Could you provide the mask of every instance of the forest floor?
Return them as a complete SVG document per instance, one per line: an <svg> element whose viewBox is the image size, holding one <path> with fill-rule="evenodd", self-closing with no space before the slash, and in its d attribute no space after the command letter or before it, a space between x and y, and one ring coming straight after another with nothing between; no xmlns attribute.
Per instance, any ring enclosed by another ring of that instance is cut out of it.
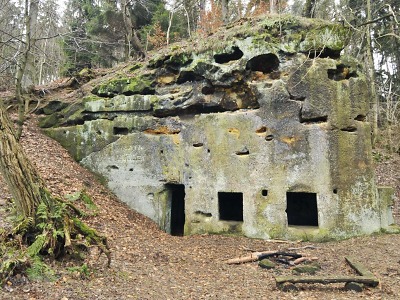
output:
<svg viewBox="0 0 400 300"><path fill-rule="evenodd" d="M242 237L217 235L171 236L162 231L149 219L130 209L98 182L95 176L76 163L58 143L42 134L37 125L37 116L31 116L26 125L22 139L23 147L53 193L62 196L86 189L98 207L98 214L87 219L88 223L107 236L112 253L111 267L107 269L107 261L104 255L97 257L95 251L86 259L90 273L85 276L78 272L67 271L72 261L58 261L52 265L56 273L56 281L31 281L23 276L14 276L0 290L0 299L28 299L32 300L45 299L130 299L398 299L400 292L400 234L381 234L325 243L296 242L279 243ZM315 285L298 284L299 291L285 292L277 289L274 276L292 274L291 268L283 265L271 270L261 269L256 262L237 265L228 265L224 260L248 254L248 249L257 250L284 250L291 247L300 248L312 244L315 248L296 250L304 255L317 257L321 268L316 275L355 275L354 271L345 263L344 256L353 256L368 269L373 272L380 282L377 288L367 287L361 292L345 291L342 284L324 285ZM400 189L400 156L386 156L377 166L377 177L380 183L397 186L397 196ZM9 226L4 216L12 200L4 183L0 177L0 226Z"/></svg>

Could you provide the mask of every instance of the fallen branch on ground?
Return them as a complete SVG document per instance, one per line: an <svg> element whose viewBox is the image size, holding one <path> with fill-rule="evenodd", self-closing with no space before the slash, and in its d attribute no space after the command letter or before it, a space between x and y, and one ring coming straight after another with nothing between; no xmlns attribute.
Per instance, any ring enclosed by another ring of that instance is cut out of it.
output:
<svg viewBox="0 0 400 300"><path fill-rule="evenodd" d="M309 262L314 261L319 259L316 257L300 257L298 258L293 261L292 262L293 265L297 265L303 262Z"/></svg>
<svg viewBox="0 0 400 300"><path fill-rule="evenodd" d="M279 288L284 288L285 284L308 283L318 283L322 284L337 283L347 283L345 284L354 283L358 283L370 286L375 287L379 285L379 281L374 275L374 274L367 269L361 264L356 262L353 258L345 257L346 262L361 276L345 276L339 275L317 276L308 277L290 276L281 276L275 277L276 283ZM292 286L288 291L296 288ZM362 289L362 286L359 288Z"/></svg>
<svg viewBox="0 0 400 300"><path fill-rule="evenodd" d="M316 249L320 248L312 245L306 245L308 246L299 247L291 248L287 248L287 250L291 251L298 250L312 249Z"/></svg>
<svg viewBox="0 0 400 300"><path fill-rule="evenodd" d="M289 257L297 260L298 259L302 258L302 255L297 253L293 253L278 251L263 251L261 252L254 252L242 257L233 258L226 261L227 264L238 264L243 263L252 262L264 259L270 257ZM305 260L313 260L318 258L305 258ZM285 259L284 261L288 264L291 264L289 260Z"/></svg>

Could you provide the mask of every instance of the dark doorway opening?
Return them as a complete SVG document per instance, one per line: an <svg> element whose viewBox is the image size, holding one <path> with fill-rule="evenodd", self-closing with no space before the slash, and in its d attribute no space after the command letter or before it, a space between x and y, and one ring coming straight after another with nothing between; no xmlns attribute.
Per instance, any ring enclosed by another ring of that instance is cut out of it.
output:
<svg viewBox="0 0 400 300"><path fill-rule="evenodd" d="M171 206L170 225L170 231L171 235L178 236L184 236L185 214L185 186L182 184L167 184L166 186L169 191L170 195Z"/></svg>
<svg viewBox="0 0 400 300"><path fill-rule="evenodd" d="M218 192L219 214L220 220L235 221L243 221L243 193L237 192Z"/></svg>
<svg viewBox="0 0 400 300"><path fill-rule="evenodd" d="M317 201L317 197L316 193L296 192L287 192L287 207L286 211L288 220L288 225L313 226L318 226L318 216Z"/></svg>

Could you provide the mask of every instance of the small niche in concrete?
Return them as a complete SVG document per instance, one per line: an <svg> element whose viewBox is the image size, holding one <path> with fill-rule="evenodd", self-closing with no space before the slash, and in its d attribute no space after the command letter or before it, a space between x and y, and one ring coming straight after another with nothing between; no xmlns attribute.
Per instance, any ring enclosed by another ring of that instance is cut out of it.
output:
<svg viewBox="0 0 400 300"><path fill-rule="evenodd" d="M362 122L366 121L366 116L364 115L358 115L353 119L357 121L362 121Z"/></svg>
<svg viewBox="0 0 400 300"><path fill-rule="evenodd" d="M182 84L186 82L191 82L200 81L204 79L204 77L199 75L192 71L181 71L178 77L177 82L178 84Z"/></svg>
<svg viewBox="0 0 400 300"><path fill-rule="evenodd" d="M243 193L237 192L218 192L218 196L219 212L220 220L233 221L243 221Z"/></svg>
<svg viewBox="0 0 400 300"><path fill-rule="evenodd" d="M266 141L271 141L275 138L274 137L271 133L269 136L268 134L265 138Z"/></svg>
<svg viewBox="0 0 400 300"><path fill-rule="evenodd" d="M358 77L357 73L355 71L351 71L350 67L346 66L342 64L338 64L340 65L337 65L336 69L328 69L328 78L332 80L338 81L342 80L346 80L352 77Z"/></svg>
<svg viewBox="0 0 400 300"><path fill-rule="evenodd" d="M286 212L289 226L293 225L308 226L318 226L318 220L317 197L317 193L295 192L287 192L287 207Z"/></svg>
<svg viewBox="0 0 400 300"><path fill-rule="evenodd" d="M105 168L109 171L112 170L119 170L119 167L115 165L109 165Z"/></svg>
<svg viewBox="0 0 400 300"><path fill-rule="evenodd" d="M349 126L342 128L339 130L346 132L355 132L357 131L357 127L350 125Z"/></svg>
<svg viewBox="0 0 400 300"><path fill-rule="evenodd" d="M204 86L201 91L203 93L201 94L208 95L213 94L215 91L215 87L211 86Z"/></svg>
<svg viewBox="0 0 400 300"><path fill-rule="evenodd" d="M268 190L264 189L261 191L262 196L266 197L267 195L268 197Z"/></svg>
<svg viewBox="0 0 400 300"><path fill-rule="evenodd" d="M243 56L243 52L238 48L240 47L233 46L232 48L232 52L228 53L215 54L214 57L215 62L221 64L227 63L234 60L238 60Z"/></svg>
<svg viewBox="0 0 400 300"><path fill-rule="evenodd" d="M165 186L169 195L168 196L170 203L171 210L170 215L170 231L171 235L178 236L184 236L185 214L185 186L182 184L166 184Z"/></svg>
<svg viewBox="0 0 400 300"><path fill-rule="evenodd" d="M128 128L124 127L114 127L113 130L114 135L127 135L129 132Z"/></svg>
<svg viewBox="0 0 400 300"><path fill-rule="evenodd" d="M302 114L302 110L301 112L300 119L300 123L304 123L306 125L312 124L325 123L328 121L328 116L320 116L310 117L306 117Z"/></svg>
<svg viewBox="0 0 400 300"><path fill-rule="evenodd" d="M203 146L204 144L200 142L196 143L195 144L194 142L193 147L198 148Z"/></svg>
<svg viewBox="0 0 400 300"><path fill-rule="evenodd" d="M246 65L246 69L248 70L255 71L259 71L265 74L278 70L280 62L278 58L275 54L270 53L268 54L264 54L256 56L249 60Z"/></svg>
<svg viewBox="0 0 400 300"><path fill-rule="evenodd" d="M235 152L236 155L241 156L249 155L250 154L248 149L246 148L248 147L244 147L242 150L238 151Z"/></svg>
<svg viewBox="0 0 400 300"><path fill-rule="evenodd" d="M327 58L336 59L340 58L340 54L341 50L334 50L327 47L322 50L318 50L310 51L309 50L308 57L312 59L317 58Z"/></svg>
<svg viewBox="0 0 400 300"><path fill-rule="evenodd" d="M256 133L261 134L261 133L265 133L267 131L267 127L265 126L263 126L261 127L256 130Z"/></svg>
<svg viewBox="0 0 400 300"><path fill-rule="evenodd" d="M196 211L195 214L198 215L205 217L209 217L208 218L212 217L212 214L211 213L207 213L202 211Z"/></svg>

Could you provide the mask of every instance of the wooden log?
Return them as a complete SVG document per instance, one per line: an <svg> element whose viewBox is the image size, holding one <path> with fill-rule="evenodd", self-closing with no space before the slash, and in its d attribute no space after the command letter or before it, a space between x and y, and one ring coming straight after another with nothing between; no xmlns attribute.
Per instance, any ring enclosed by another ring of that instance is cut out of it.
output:
<svg viewBox="0 0 400 300"><path fill-rule="evenodd" d="M267 253L261 253L259 256L259 260L273 256L277 256L290 257L296 259L301 258L302 256L301 254L295 253L291 252L293 253L277 251L272 253L265 252Z"/></svg>
<svg viewBox="0 0 400 300"><path fill-rule="evenodd" d="M296 265L306 261L308 262L318 260L318 257L301 257L296 259L291 263L294 265Z"/></svg>
<svg viewBox="0 0 400 300"><path fill-rule="evenodd" d="M271 255L278 253L277 251L266 251L264 252L255 252L245 256L236 258L230 259L225 262L228 264L237 264L244 263L258 261L260 256Z"/></svg>
<svg viewBox="0 0 400 300"><path fill-rule="evenodd" d="M354 258L350 257L345 257L345 259L347 262L359 275L367 277L375 277L374 274L367 269L361 264L356 262Z"/></svg>
<svg viewBox="0 0 400 300"><path fill-rule="evenodd" d="M353 282L360 283L374 287L375 287L380 283L375 277L357 276L315 276L309 277L287 276L281 276L279 277L275 277L276 282L278 286L284 283L318 283L322 284L337 283L342 283Z"/></svg>
<svg viewBox="0 0 400 300"><path fill-rule="evenodd" d="M287 248L287 250L291 251L296 250L311 249L316 249L320 248L313 245L307 245L302 247Z"/></svg>

